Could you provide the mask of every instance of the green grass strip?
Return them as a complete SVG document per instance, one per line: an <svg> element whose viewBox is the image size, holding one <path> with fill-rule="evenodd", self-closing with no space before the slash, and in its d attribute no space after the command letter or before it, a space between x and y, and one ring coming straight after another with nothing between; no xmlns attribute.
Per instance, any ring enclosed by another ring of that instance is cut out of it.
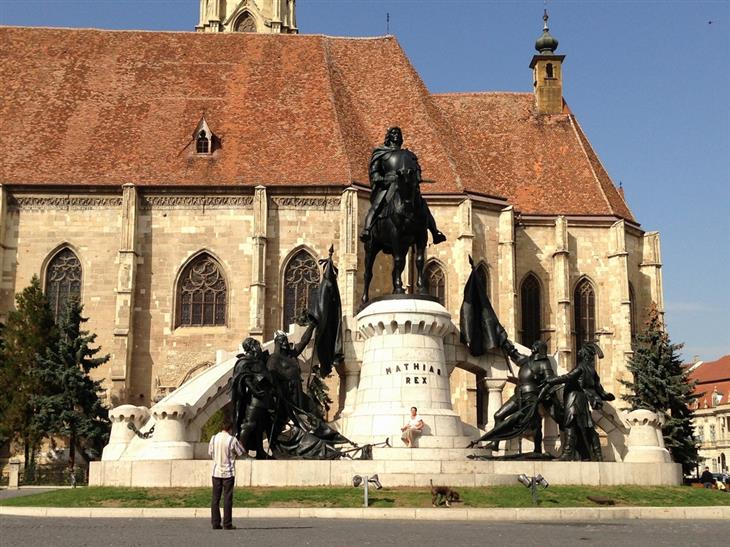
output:
<svg viewBox="0 0 730 547"><path fill-rule="evenodd" d="M139 488L83 487L74 489L66 489L0 500L2 506L62 507L124 507L137 508L160 507L208 507L210 503L210 488ZM571 486L552 486L539 492L540 507L597 507L587 496L598 496L614 500L617 506L730 506L730 494L719 491L687 487L658 487L621 486L605 487ZM235 491L234 507L326 507L345 508L362 506L363 493L361 488L254 488L238 487ZM463 501L456 507L532 507L530 491L520 485L477 488L457 488ZM385 488L379 491L371 490L370 502L373 507L431 507L430 491L426 488Z"/></svg>

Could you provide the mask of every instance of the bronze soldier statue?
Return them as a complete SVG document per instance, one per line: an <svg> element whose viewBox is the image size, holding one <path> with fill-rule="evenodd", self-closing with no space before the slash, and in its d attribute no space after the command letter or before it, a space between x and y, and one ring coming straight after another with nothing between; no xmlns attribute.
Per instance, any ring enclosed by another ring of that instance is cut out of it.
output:
<svg viewBox="0 0 730 547"><path fill-rule="evenodd" d="M586 459L593 461L603 461L599 438L591 414L591 408L598 410L602 408L604 401L612 401L616 398L613 394L606 392L595 369L595 357L603 358L603 353L600 347L595 342L588 342L583 345L578 354L578 365L571 371L564 375L547 379L546 384L550 386L564 383L564 397L565 415L563 424L565 435L559 459L571 461Z"/></svg>
<svg viewBox="0 0 730 547"><path fill-rule="evenodd" d="M242 345L243 353L238 355L238 359L234 367L232 386L232 394L235 434L247 451L252 450L256 451L256 459L268 459L263 446L263 437L270 431L272 422L272 413L275 406L274 395L275 391L271 375L266 367L268 352L263 352L260 343L251 337L245 339Z"/></svg>
<svg viewBox="0 0 730 547"><path fill-rule="evenodd" d="M545 381L555 376L547 355L547 344L540 339L533 344L530 356L520 354L511 342L508 340L503 343L502 348L520 368L518 374L518 385L513 396L495 413L495 427L479 439L470 443L471 447L482 441L491 441L487 448L498 450L500 441L515 438L527 431L533 431L535 452L542 453L542 418L539 411L541 405L560 424L562 420L562 407Z"/></svg>
<svg viewBox="0 0 730 547"><path fill-rule="evenodd" d="M422 197L418 186L422 181L420 168L416 155L406 149L402 149L403 137L400 127L392 127L387 130L383 145L378 147L373 151L369 168L369 178L372 190L371 197L371 205L365 220L365 226L360 235L361 241L366 242L370 241L372 227L381 214L384 206L397 190L398 176L403 173L404 169L411 167L416 180L414 200L416 208L422 211L427 221L427 227L431 234L435 244L445 241L447 237L438 230L434 219L426 202Z"/></svg>

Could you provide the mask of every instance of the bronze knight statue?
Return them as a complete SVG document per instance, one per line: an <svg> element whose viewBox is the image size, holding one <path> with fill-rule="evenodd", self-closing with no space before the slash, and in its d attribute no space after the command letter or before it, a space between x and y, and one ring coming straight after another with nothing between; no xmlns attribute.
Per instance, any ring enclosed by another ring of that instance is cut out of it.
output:
<svg viewBox="0 0 730 547"><path fill-rule="evenodd" d="M234 370L232 384L232 394L235 434L246 450L255 450L257 459L267 459L267 455L263 445L263 437L271 430L272 416L275 406L273 381L270 373L266 367L268 352L263 352L260 343L251 337L245 339L242 345L243 353L239 355Z"/></svg>
<svg viewBox="0 0 730 547"><path fill-rule="evenodd" d="M502 349L519 366L518 383L514 394L495 414L495 427L468 446L471 447L482 441L490 441L488 448L499 450L499 441L520 437L523 433L532 432L534 437L534 453L542 453L542 418L540 411L540 406L561 425L563 411L562 406L550 386L545 383L555 375L547 355L547 344L541 340L536 341L529 356L520 354L508 339L502 345Z"/></svg>
<svg viewBox="0 0 730 547"><path fill-rule="evenodd" d="M402 147L403 137L399 127L388 128L383 145L374 150L370 161L369 176L372 189L371 204L360 239L365 243L365 286L362 303L368 302L372 270L377 254L381 252L393 255L392 281L394 294L405 293L401 278L409 248L414 245L417 273L416 288L419 293L426 292L423 274L425 259L424 255L427 242L427 230L431 232L435 244L445 241L446 236L438 230L434 218L420 192L421 170L416 154Z"/></svg>
<svg viewBox="0 0 730 547"><path fill-rule="evenodd" d="M600 347L595 342L588 342L583 345L578 354L578 365L573 370L566 374L558 377L551 377L546 380L546 385L550 386L564 384L564 397L565 415L563 425L565 435L559 460L574 460L589 459L593 461L602 461L602 453L599 439L591 414L591 409L600 410L604 401L612 401L616 398L613 394L606 392L595 369L595 357L603 358L603 353Z"/></svg>

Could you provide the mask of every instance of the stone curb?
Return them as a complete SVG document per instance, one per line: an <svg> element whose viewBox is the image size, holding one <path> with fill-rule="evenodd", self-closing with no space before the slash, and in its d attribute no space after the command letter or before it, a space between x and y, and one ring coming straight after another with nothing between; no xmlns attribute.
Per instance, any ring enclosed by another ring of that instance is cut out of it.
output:
<svg viewBox="0 0 730 547"><path fill-rule="evenodd" d="M623 519L647 519L730 520L730 506L698 506L694 507L616 507L592 508L380 508L234 508L233 518L310 518L333 519L445 520L476 521L603 521ZM60 508L0 506L0 516L18 516L76 518L210 518L210 508Z"/></svg>

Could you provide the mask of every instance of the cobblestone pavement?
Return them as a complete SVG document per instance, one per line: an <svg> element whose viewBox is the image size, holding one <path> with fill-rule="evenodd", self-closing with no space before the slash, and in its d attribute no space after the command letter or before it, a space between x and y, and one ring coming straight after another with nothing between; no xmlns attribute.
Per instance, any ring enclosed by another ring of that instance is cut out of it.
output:
<svg viewBox="0 0 730 547"><path fill-rule="evenodd" d="M234 523L239 529L230 531L211 530L206 519L124 519L36 518L1 516L0 521L0 545L73 547L95 546L196 546L215 547L225 545L281 546L294 547L309 545L320 547L369 546L492 546L506 545L513 547L538 545L542 547L583 545L621 547L652 547L661 545L684 546L724 545L727 541L728 523L721 521L693 521L639 520L592 523L563 522L541 523L434 522L303 519L240 519Z"/></svg>

